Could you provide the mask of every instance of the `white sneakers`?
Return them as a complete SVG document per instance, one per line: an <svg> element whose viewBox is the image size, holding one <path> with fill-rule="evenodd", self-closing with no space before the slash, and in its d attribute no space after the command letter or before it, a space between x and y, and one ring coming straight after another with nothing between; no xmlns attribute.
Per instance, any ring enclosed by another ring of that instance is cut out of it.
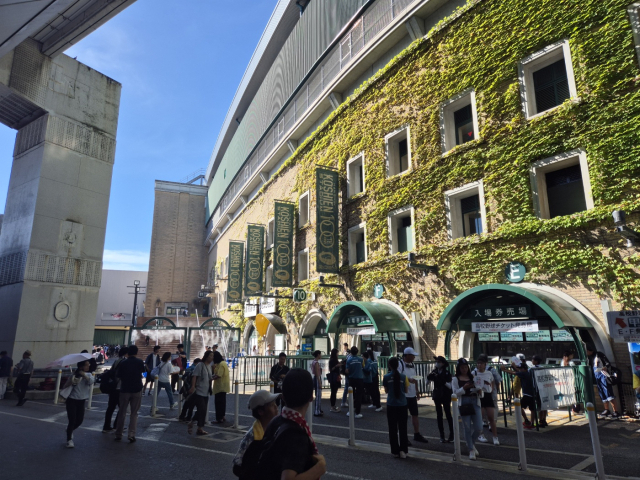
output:
<svg viewBox="0 0 640 480"><path fill-rule="evenodd" d="M357 414L353 417L358 419L360 418L363 418L363 415L361 414ZM350 416L349 412L347 412L346 416Z"/></svg>
<svg viewBox="0 0 640 480"><path fill-rule="evenodd" d="M366 408L375 408L375 405L371 404Z"/></svg>
<svg viewBox="0 0 640 480"><path fill-rule="evenodd" d="M174 409L178 404L178 402L174 402L170 407L170 409Z"/></svg>
<svg viewBox="0 0 640 480"><path fill-rule="evenodd" d="M487 443L488 441L486 437L485 438L484 434L482 434L478 437L478 441L482 443Z"/></svg>
<svg viewBox="0 0 640 480"><path fill-rule="evenodd" d="M472 460L476 460L476 456L475 451L471 451L469 454L469 459Z"/></svg>
<svg viewBox="0 0 640 480"><path fill-rule="evenodd" d="M493 444L497 446L497 445L501 445L500 444L498 437L493 437Z"/></svg>
<svg viewBox="0 0 640 480"><path fill-rule="evenodd" d="M381 412L383 409L382 407L380 407L374 410L377 412Z"/></svg>
<svg viewBox="0 0 640 480"><path fill-rule="evenodd" d="M73 440L68 440L66 444L66 448L74 448L75 445L74 444Z"/></svg>
<svg viewBox="0 0 640 480"><path fill-rule="evenodd" d="M401 459L405 459L407 458L407 454L403 451L400 451L399 456Z"/></svg>

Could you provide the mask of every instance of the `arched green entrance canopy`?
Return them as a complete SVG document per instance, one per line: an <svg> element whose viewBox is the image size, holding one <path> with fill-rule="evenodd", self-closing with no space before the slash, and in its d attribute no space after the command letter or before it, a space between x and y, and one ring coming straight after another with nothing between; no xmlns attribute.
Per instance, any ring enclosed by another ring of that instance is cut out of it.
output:
<svg viewBox="0 0 640 480"><path fill-rule="evenodd" d="M473 288L462 293L451 302L440 317L437 327L439 331L446 331L445 346L445 356L450 359L450 342L453 332L461 330L470 331L472 319L466 313L473 307L482 308L516 303L521 300L532 304L538 312L551 318L557 328L567 330L572 334L576 348L582 359L586 358L581 342L576 333L575 328L591 328L590 324L583 314L567 301L549 292L512 285L496 284L487 284Z"/></svg>
<svg viewBox="0 0 640 480"><path fill-rule="evenodd" d="M363 328L369 329L373 328L376 333L411 332L411 328L399 310L390 305L380 302L365 302L349 301L341 304L335 309L329 320L327 327L327 333L334 336L336 346L338 342L338 336L342 333L348 333L350 328L355 330ZM395 342L390 342L394 351L395 349Z"/></svg>

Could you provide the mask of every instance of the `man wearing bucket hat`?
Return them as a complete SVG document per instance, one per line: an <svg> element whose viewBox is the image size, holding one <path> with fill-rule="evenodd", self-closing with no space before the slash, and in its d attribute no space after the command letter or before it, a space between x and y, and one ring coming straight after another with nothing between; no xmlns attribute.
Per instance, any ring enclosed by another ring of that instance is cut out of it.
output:
<svg viewBox="0 0 640 480"><path fill-rule="evenodd" d="M406 396L408 409L412 419L412 423L414 431L414 441L425 443L429 443L427 439L421 435L418 414L418 401L420 397L420 394L417 388L417 380L412 377L416 377L416 371L413 363L418 354L412 347L406 347L403 353L403 358L399 364L399 372L405 375L408 379L410 384Z"/></svg>
<svg viewBox="0 0 640 480"><path fill-rule="evenodd" d="M278 408L276 402L281 394L272 394L265 390L259 390L251 396L248 403L248 408L252 411L252 416L256 419L251 429L250 428L240 443L239 449L233 460L233 473L241 479L247 479L258 478L257 466L261 449L261 443L264 436L264 432L270 422L278 413Z"/></svg>

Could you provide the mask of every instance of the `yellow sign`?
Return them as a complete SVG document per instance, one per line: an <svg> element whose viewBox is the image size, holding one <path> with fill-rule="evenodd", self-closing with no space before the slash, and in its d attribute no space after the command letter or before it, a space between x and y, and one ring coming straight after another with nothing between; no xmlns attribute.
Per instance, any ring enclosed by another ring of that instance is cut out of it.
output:
<svg viewBox="0 0 640 480"><path fill-rule="evenodd" d="M255 326L257 331L260 336L266 336L267 330L270 324L269 320L264 315L260 314L257 314L255 322Z"/></svg>

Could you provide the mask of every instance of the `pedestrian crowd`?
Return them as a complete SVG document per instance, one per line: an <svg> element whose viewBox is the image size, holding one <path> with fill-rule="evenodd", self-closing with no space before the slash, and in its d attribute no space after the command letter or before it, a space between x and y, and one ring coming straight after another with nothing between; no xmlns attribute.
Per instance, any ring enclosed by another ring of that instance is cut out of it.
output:
<svg viewBox="0 0 640 480"><path fill-rule="evenodd" d="M314 351L309 370L288 367L286 354L281 352L269 375L274 387L272 393L260 389L250 397L248 406L255 421L244 437L233 461L233 473L241 479L258 478L293 478L304 473L306 478L319 478L326 472L326 462L319 453L305 419L308 407L316 417L322 416L322 387L325 379L330 388L330 412L338 413L347 406L348 390L353 391L353 413L356 419L363 418L362 407L365 395L373 412L382 412L380 384L386 395L386 413L391 454L406 459L410 445L408 427L410 417L414 442L428 443L420 431L418 403L420 398L419 381L415 362L417 354L410 346L405 349L401 358L391 357L388 361L388 372L380 373L376 357L370 348L361 354L357 348L344 344L344 359L339 358L337 349L332 349L325 372L321 350ZM144 360L137 358L138 348L133 345L112 350L117 357L111 368L99 377L101 391L109 396L102 433L115 433L115 441L121 442L126 432L129 443L136 441L138 415L145 389L151 394L157 378L157 388L165 390L170 410L179 405L174 394L182 395L184 401L177 420L187 423L187 434L210 435L204 428L208 421L209 396L214 396L215 419L209 423L226 423L226 397L231 392L229 367L217 348L206 347L204 355L188 366L184 346L179 344L175 353L161 351L162 347L156 346ZM511 396L520 398L523 426L526 430L547 427L547 413L543 408L533 371L542 365L541 356L533 355L529 364L523 354L512 356L510 365L490 366L488 356L480 353L473 370L465 358L458 359L452 372L448 360L441 356L434 357L435 366L425 379L433 383L432 396L441 443L453 442L452 394L456 396L464 438L471 461L478 457L477 442L487 443L489 432L494 445L500 445L497 429L498 393L504 380L500 371L512 377ZM82 425L87 402L95 383L96 357L79 362L60 390L67 412L66 447L74 448L73 432ZM605 410L599 415L617 417L613 387L620 372L592 345L587 345L588 362ZM16 366L5 350L0 353L0 399L4 398L9 378L15 377L13 389L18 399L18 406L24 405L26 392L35 367L28 349ZM574 365L572 351L563 355L561 366ZM344 394L339 405L337 395L344 379ZM633 386L640 399L640 375ZM177 391L181 374L184 382ZM125 428L127 413L130 421Z"/></svg>

